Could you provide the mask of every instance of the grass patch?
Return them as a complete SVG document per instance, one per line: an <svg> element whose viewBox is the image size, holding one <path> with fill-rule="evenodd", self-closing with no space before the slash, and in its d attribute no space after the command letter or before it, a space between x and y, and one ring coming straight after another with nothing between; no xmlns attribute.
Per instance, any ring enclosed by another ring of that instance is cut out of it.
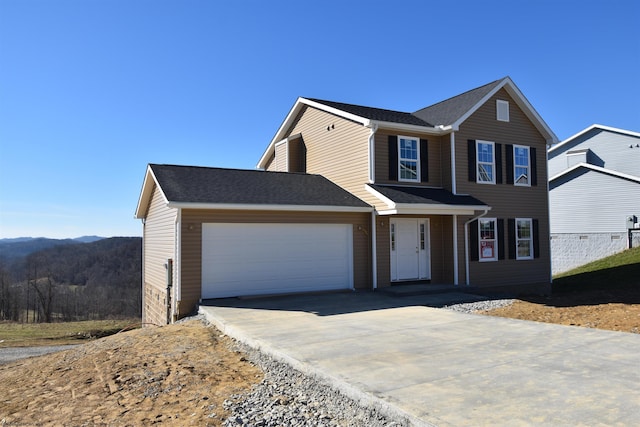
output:
<svg viewBox="0 0 640 427"><path fill-rule="evenodd" d="M626 250L620 253L590 263L567 272L554 276L553 289L554 292L571 292L579 290L614 289L627 289L636 287L640 287L640 247Z"/></svg>
<svg viewBox="0 0 640 427"><path fill-rule="evenodd" d="M18 347L52 345L78 344L85 340L98 338L114 334L125 328L129 329L141 327L141 319L131 319L109 320L51 323L30 323L0 322L0 347Z"/></svg>

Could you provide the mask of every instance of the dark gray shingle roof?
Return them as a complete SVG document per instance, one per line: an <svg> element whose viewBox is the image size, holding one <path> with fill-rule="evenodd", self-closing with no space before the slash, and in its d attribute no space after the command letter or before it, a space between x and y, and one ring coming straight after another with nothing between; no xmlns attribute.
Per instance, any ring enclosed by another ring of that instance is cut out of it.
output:
<svg viewBox="0 0 640 427"><path fill-rule="evenodd" d="M405 204L439 204L461 206L486 206L485 203L473 197L465 195L456 195L444 189L419 187L400 186L367 184L371 187L383 195L396 203Z"/></svg>
<svg viewBox="0 0 640 427"><path fill-rule="evenodd" d="M322 176L318 175L278 172L186 166L150 164L150 167L159 185L169 202L213 204L240 204L330 206L365 208L370 207L366 203Z"/></svg>
<svg viewBox="0 0 640 427"><path fill-rule="evenodd" d="M413 115L436 126L441 125L450 125L454 123L482 99L486 95L494 89L498 85L505 79L500 79L446 100L414 112Z"/></svg>
<svg viewBox="0 0 640 427"><path fill-rule="evenodd" d="M305 98L312 101L350 113L367 119L386 122L406 124L429 127L433 127L431 124L415 116L410 113L376 108L336 102L309 98Z"/></svg>
<svg viewBox="0 0 640 427"><path fill-rule="evenodd" d="M395 123L431 127L442 125L446 126L454 123L473 107L486 95L506 79L503 78L427 107L412 113L389 110L363 106L310 98L306 99L362 117L372 120Z"/></svg>

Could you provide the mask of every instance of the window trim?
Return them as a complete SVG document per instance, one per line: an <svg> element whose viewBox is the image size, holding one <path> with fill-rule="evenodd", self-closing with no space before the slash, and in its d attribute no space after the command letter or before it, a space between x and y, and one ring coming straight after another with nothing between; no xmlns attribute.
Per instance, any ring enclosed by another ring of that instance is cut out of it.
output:
<svg viewBox="0 0 640 427"><path fill-rule="evenodd" d="M420 138L407 136L397 135L397 154L398 159L397 161L398 175L397 177L399 182L421 182L421 169L420 142ZM410 159L401 157L401 142L403 139L408 140L415 141L416 145L416 159ZM401 162L404 161L416 161L416 178L412 179L402 178L402 171Z"/></svg>
<svg viewBox="0 0 640 427"><path fill-rule="evenodd" d="M531 150L529 146L513 144L513 182L514 186L518 186L531 187L532 176L531 155ZM527 183L518 183L518 176L516 173L516 169L521 166L517 165L516 160L516 152L517 148L526 149L527 153Z"/></svg>
<svg viewBox="0 0 640 427"><path fill-rule="evenodd" d="M510 122L509 102L505 100L498 100L500 99L496 100L496 119L499 121L506 122ZM506 105L506 111L504 108Z"/></svg>
<svg viewBox="0 0 640 427"><path fill-rule="evenodd" d="M496 185L496 145L494 141L476 140L476 183L483 184L487 184ZM484 144L492 146L492 163L484 162L480 162L480 155L479 148L480 144ZM481 175L480 170L480 164L492 165L492 172L491 181L485 181L480 179Z"/></svg>
<svg viewBox="0 0 640 427"><path fill-rule="evenodd" d="M497 218L487 218L483 217L478 219L478 262L491 262L498 261L499 257L498 256L499 249L498 251L498 222ZM494 235L493 239L482 239L482 222L492 222L493 224ZM493 257L489 258L482 255L483 242L493 242Z"/></svg>
<svg viewBox="0 0 640 427"><path fill-rule="evenodd" d="M515 231L514 235L515 241L515 248L516 260L534 260L534 241L533 218L515 218ZM530 233L529 238L520 238L518 234L518 225L520 221L524 221L528 222L529 226L529 231ZM518 249L519 249L518 242L527 240L529 241L529 256L520 256Z"/></svg>

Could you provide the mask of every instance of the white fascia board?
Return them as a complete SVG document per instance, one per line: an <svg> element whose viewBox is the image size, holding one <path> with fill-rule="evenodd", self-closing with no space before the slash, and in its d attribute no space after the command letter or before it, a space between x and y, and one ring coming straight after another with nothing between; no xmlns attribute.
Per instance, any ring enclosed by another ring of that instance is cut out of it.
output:
<svg viewBox="0 0 640 427"><path fill-rule="evenodd" d="M589 132L594 129L599 129L611 132L618 133L629 136L640 138L640 133L617 128L597 124L593 124L555 145L548 150L548 153L551 153L562 147L566 144L571 142L575 139Z"/></svg>
<svg viewBox="0 0 640 427"><path fill-rule="evenodd" d="M344 111L333 107L304 98L298 98L301 102L307 105L315 108L344 118L353 121L357 122L365 126L365 127L369 127L371 122L369 119L350 113Z"/></svg>
<svg viewBox="0 0 640 427"><path fill-rule="evenodd" d="M465 206L443 205L437 205L437 208L432 205L424 205L412 204L410 205L398 205L393 209L378 210L377 214L382 216L391 215L426 215L430 214L439 215L474 215L477 210L491 209L490 207L476 206Z"/></svg>
<svg viewBox="0 0 640 427"><path fill-rule="evenodd" d="M582 162L575 165L550 178L549 183L575 170L583 167L588 169L602 173L621 178L633 181L640 183L640 177L619 172L609 169Z"/></svg>
<svg viewBox="0 0 640 427"><path fill-rule="evenodd" d="M533 122L535 126L544 136L548 145L557 143L558 138L529 102L521 91L517 87L510 77L505 77L502 81L462 116L455 122L451 125L454 130L459 130L459 126L501 89L503 88L507 91L529 119Z"/></svg>
<svg viewBox="0 0 640 427"><path fill-rule="evenodd" d="M392 122L376 121L371 121L371 123L376 125L380 128L391 130L395 130L411 132L418 133L423 133L431 135L442 135L450 133L452 130L452 126L444 126L430 127L415 125L405 124Z"/></svg>
<svg viewBox="0 0 640 427"><path fill-rule="evenodd" d="M365 185L365 189L388 206L389 210L395 208L396 204L395 202L382 194L370 186L366 184Z"/></svg>
<svg viewBox="0 0 640 427"><path fill-rule="evenodd" d="M136 209L134 218L139 219L143 219L146 215L148 208L153 192L154 184L157 185L163 198L165 204L168 204L168 200L165 195L162 189L157 182L157 180L150 165L148 165L138 202Z"/></svg>
<svg viewBox="0 0 640 427"><path fill-rule="evenodd" d="M369 212L373 211L373 207L359 207L337 206L315 205L299 205L249 204L228 204L206 203L171 202L166 205L171 208L186 209L211 210L238 210L261 211L286 211L309 212Z"/></svg>

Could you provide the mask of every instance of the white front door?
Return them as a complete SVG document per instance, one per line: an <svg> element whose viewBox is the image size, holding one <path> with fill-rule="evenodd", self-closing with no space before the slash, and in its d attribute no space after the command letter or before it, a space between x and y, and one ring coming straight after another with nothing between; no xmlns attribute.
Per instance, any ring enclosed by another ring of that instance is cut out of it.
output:
<svg viewBox="0 0 640 427"><path fill-rule="evenodd" d="M423 280L430 279L430 266L429 219L409 218L397 218L391 220L390 224L391 266L391 281L412 280Z"/></svg>

